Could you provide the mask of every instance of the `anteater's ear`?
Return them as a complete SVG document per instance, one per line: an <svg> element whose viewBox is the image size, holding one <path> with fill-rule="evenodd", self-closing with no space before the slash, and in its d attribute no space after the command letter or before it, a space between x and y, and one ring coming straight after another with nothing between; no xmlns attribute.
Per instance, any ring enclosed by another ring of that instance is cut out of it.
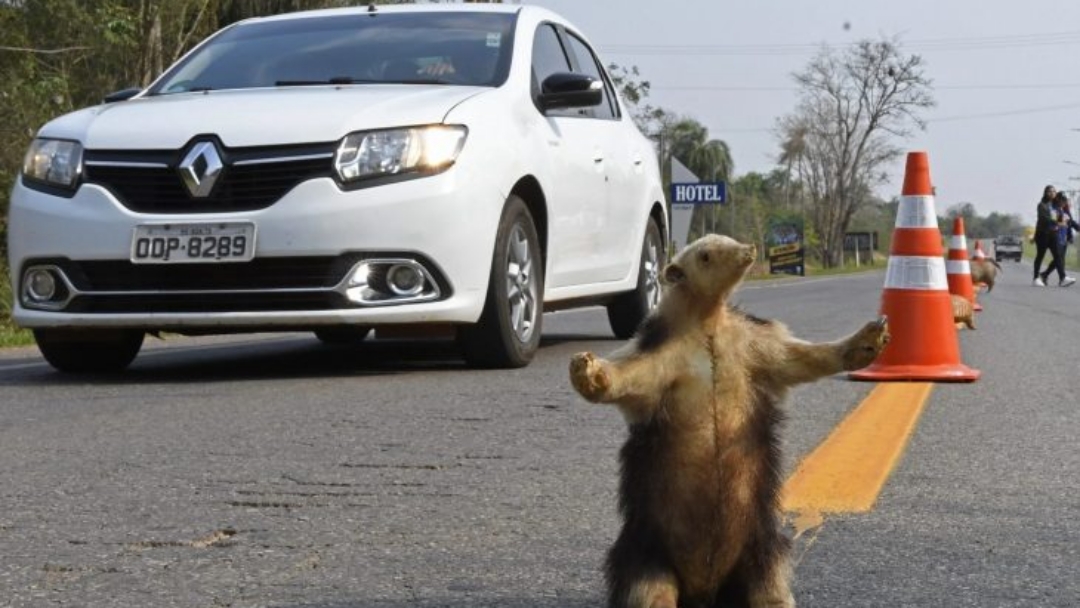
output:
<svg viewBox="0 0 1080 608"><path fill-rule="evenodd" d="M682 267L675 263L670 263L663 269L662 276L664 282L670 285L680 284L686 280L686 274Z"/></svg>

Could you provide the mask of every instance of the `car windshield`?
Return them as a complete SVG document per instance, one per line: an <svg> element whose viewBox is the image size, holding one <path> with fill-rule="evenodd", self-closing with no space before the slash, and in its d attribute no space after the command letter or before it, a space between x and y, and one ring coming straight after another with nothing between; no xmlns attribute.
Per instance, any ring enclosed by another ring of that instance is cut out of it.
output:
<svg viewBox="0 0 1080 608"><path fill-rule="evenodd" d="M505 80L509 69L515 13L433 12L429 13L387 13L316 16L245 23L224 30L173 68L149 91L153 95L225 89L344 84L396 83L477 86L500 86Z"/></svg>

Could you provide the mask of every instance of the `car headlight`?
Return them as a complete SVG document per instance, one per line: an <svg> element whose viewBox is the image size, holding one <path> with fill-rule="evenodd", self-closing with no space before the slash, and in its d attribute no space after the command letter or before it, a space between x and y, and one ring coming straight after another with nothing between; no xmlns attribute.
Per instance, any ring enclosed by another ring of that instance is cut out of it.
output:
<svg viewBox="0 0 1080 608"><path fill-rule="evenodd" d="M43 138L36 138L31 144L23 162L23 176L28 179L64 189L75 189L82 169L82 146L74 141Z"/></svg>
<svg viewBox="0 0 1080 608"><path fill-rule="evenodd" d="M344 138L335 155L335 169L341 182L348 183L374 178L413 174L417 176L428 175L444 170L454 163L463 146L468 130L463 126L432 125L428 126L352 133Z"/></svg>

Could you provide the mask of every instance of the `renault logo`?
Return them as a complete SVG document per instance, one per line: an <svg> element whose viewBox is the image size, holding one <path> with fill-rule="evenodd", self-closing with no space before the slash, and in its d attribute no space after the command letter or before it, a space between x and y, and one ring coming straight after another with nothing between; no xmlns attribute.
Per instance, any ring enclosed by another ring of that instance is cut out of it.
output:
<svg viewBox="0 0 1080 608"><path fill-rule="evenodd" d="M197 198L205 198L210 194L223 169L223 164L219 153L213 142L199 142L192 147L179 166L180 173L183 181L190 194Z"/></svg>

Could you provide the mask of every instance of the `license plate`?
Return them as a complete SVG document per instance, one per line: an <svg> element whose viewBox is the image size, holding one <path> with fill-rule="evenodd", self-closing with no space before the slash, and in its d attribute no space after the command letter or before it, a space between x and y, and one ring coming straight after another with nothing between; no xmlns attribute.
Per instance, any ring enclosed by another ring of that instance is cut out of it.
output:
<svg viewBox="0 0 1080 608"><path fill-rule="evenodd" d="M187 263L213 263L250 261L254 255L256 228L252 222L218 222L214 223L178 223L137 225L134 229L131 244L130 259L133 264Z"/></svg>

